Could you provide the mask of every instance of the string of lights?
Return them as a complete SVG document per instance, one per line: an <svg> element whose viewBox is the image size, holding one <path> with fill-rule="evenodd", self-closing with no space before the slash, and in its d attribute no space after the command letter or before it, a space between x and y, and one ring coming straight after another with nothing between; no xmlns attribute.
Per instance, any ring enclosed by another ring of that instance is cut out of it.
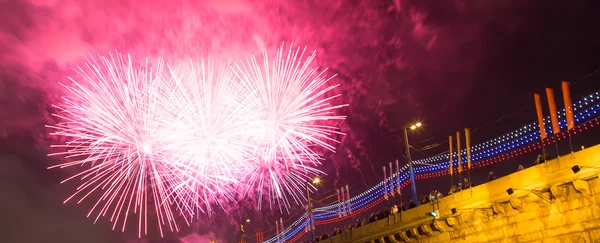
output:
<svg viewBox="0 0 600 243"><path fill-rule="evenodd" d="M499 153L505 151L516 144L516 140L525 133L531 132L538 133L539 126L536 121L514 131L471 147L472 155L472 159L476 158L475 152L480 151L480 155L482 150L492 147L492 150L488 150L482 154L495 153ZM591 105L593 105L600 100L600 95L598 91L594 93L584 97L579 101L573 105L574 112L587 108ZM447 168L448 153L425 159L412 161L416 164L433 164L437 162L446 162L446 166ZM558 114L558 118L564 118L565 114L565 110L563 108ZM545 123L550 123L550 115L544 118ZM564 119L559 122L562 128L566 126ZM466 155L466 148L460 151L462 155ZM551 133L551 127L546 127L547 131ZM576 121L579 122L581 118L576 117ZM407 165L403 167L404 171L408 167ZM576 115L583 116L581 113ZM514 141L511 144L510 141Z"/></svg>
<svg viewBox="0 0 600 243"><path fill-rule="evenodd" d="M354 216L371 209L384 201L383 196L383 188L376 188L382 186L383 182L368 190L369 194L366 198L360 198L356 197L358 203L353 203L351 207L355 208L352 213L342 217L335 217L338 213L323 213L328 215L319 215L320 218L330 218L328 219L318 220L314 223L317 225L331 224ZM594 127L594 124L600 125L600 119L596 118L577 127L569 133L575 134L588 129ZM475 164L475 168L486 166L492 163L496 163L504 160L508 158L511 158L524 153L526 153L522 151L512 153L512 155L503 156L499 158L495 158L491 161L484 161L487 163L479 163ZM292 234L286 234L286 240L294 239L289 242L297 241L301 236L296 235L306 226L306 222L292 230ZM557 135L555 140L543 142L547 145L549 145L558 140L563 139L567 137L568 132L564 132L558 135ZM407 177L405 172L401 177L405 180L401 185L402 189L409 184ZM533 148L530 147L522 149L528 149L532 151L541 147L541 141ZM447 171L437 175L438 176L447 174ZM289 227L285 230L288 232L293 228ZM419 179L432 178L430 177L421 177ZM375 197L375 200L368 200ZM398 184L391 182L395 186ZM275 242L273 241L265 241L268 242ZM304 234L303 230L301 235ZM302 221L305 218L301 218Z"/></svg>
<svg viewBox="0 0 600 243"><path fill-rule="evenodd" d="M530 130L530 133L523 134L522 136L514 139L504 145L506 147L496 151L484 151L472 155L472 161L477 164L483 161L487 161L492 160L499 156L502 157L503 154L511 153L515 153L523 147L527 147L531 148L531 145L536 144L539 148L541 145L539 131L536 127L535 129ZM600 104L597 104L575 115L576 122L587 121L594 117L600 109ZM424 173L438 171L441 173L447 172L449 162L443 162L429 168L425 167L417 168L416 173ZM567 127L565 119L558 122L561 128L561 129ZM454 167L458 167L458 163L457 159L452 160ZM466 161L462 161L461 166L465 167ZM548 128L549 133L553 134L551 128ZM466 150L460 153L466 155ZM562 132L560 134L567 134L569 133ZM446 160L448 160L448 156L446 153ZM567 135L560 135L565 136Z"/></svg>
<svg viewBox="0 0 600 243"><path fill-rule="evenodd" d="M326 217L325 215L319 215L320 218L329 218L331 219L316 220L315 224L318 225L331 224L354 216L363 212L371 209L384 201L383 196L383 187L382 189L383 181L376 186L358 195L368 194L367 198L360 198L356 196L353 201L359 202L352 204L353 212L343 217L335 217L338 213L323 213L325 214L329 214L330 217ZM556 140L565 139L569 133L574 134L588 129L594 127L594 125L600 125L600 119L596 118L576 127L575 129L568 132L564 132L555 136L556 139L548 141L544 141L545 145L549 145L556 141ZM504 160L508 158L511 158L524 153L523 151L519 151L517 152L510 152L513 154L495 158L491 161L484 161L484 163L476 163L475 168L486 166L492 163L496 163ZM298 233L306 226L306 222L292 230L292 234L286 234L286 240L294 239L294 241L288 241L293 242L299 238ZM534 147L530 146L525 148L521 148L521 150L532 151L542 147L539 141ZM409 184L406 173L400 176L406 180L401 185L402 189ZM290 231L292 227L287 227L286 232ZM446 175L447 171L441 174L442 175ZM304 220L304 217L296 221ZM398 184L390 182L395 186ZM420 179L431 178L429 177L422 178ZM600 108L600 105L595 106ZM273 241L265 241L268 242L275 242ZM375 200L368 200L373 198ZM331 207L331 205L326 207Z"/></svg>
<svg viewBox="0 0 600 243"><path fill-rule="evenodd" d="M597 115L600 110L600 95L598 91L583 98L572 106L574 111L583 110L575 115L575 121L580 124L572 130L561 132L557 134L553 133L551 127L546 128L548 133L553 135L540 142L539 125L535 122L526 125L514 131L471 147L473 168L480 168L531 152L586 130L600 124L600 120ZM344 220L369 210L384 201L384 182L382 181L373 187L355 196L350 199L352 212L340 217L334 209L338 207L337 203L315 209L315 211L326 211L314 214L315 225L329 224ZM415 168L416 179L425 179L448 175L449 154L445 153L430 158L412 161L416 164L430 164L431 166ZM296 241L305 234L304 230L307 223L307 217L306 213L284 230L285 239L288 243ZM407 172L408 164L400 168L400 187L403 188L409 185L409 176ZM558 112L559 124L561 130L567 126L565 119L565 109ZM398 186L395 174L387 180L388 191ZM265 241L267 243L276 242L276 236ZM550 115L544 118L544 123L550 123ZM458 166L458 162L456 158L452 162L454 166ZM466 157L466 148L459 152ZM465 169L466 160L460 164Z"/></svg>

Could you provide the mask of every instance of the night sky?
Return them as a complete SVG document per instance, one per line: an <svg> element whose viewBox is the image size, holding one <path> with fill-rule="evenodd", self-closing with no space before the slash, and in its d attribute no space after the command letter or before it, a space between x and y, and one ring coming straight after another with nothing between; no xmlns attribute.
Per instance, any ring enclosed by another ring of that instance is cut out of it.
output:
<svg viewBox="0 0 600 243"><path fill-rule="evenodd" d="M71 0L0 0L0 241L20 243L52 242L149 242L135 239L136 232L113 231L105 218L95 225L86 216L88 204L61 203L73 190L73 184L59 185L69 175L64 171L45 169L55 162L46 157L51 139L43 126L55 122L49 115L52 103L57 101L63 91L57 84L72 73L71 68L82 63L83 54L102 54L116 50L144 56L162 56L171 61L205 53L234 56L239 53L256 52L260 47L275 48L284 41L306 46L317 51L317 64L337 73L344 102L350 105L341 111L349 117L339 125L346 134L336 154L330 154L321 169L328 173L315 198L320 199L331 195L333 188L349 184L352 192L357 193L381 181L381 165L399 158L405 163L401 126L416 121L423 121L424 127L410 136L411 144L418 148L433 147L422 152L433 156L448 150L447 137L466 127L472 128L473 144L489 140L536 120L532 93L543 92L543 87L553 87L561 108L560 80L571 80L573 101L600 88L600 44L598 5L595 1L506 1L450 0L446 1L374 0L302 0L296 1L274 0L257 1L229 0L192 1L124 0L83 1ZM206 219L164 239L151 235L150 242L177 242L177 238L187 237L189 242L205 242L212 237L233 243L237 238L235 222L248 217L254 222L245 229L252 237L257 228L268 229L279 216L279 210L256 212L250 198L231 205L231 209L210 220ZM479 178L494 169L500 176L516 170L517 164L531 164L531 156L472 172ZM448 190L448 178L417 182L419 188ZM574 138L574 144L587 146L599 143L596 130L588 135ZM284 219L293 221L303 209L297 205ZM412 153L415 159L424 158L422 154Z"/></svg>

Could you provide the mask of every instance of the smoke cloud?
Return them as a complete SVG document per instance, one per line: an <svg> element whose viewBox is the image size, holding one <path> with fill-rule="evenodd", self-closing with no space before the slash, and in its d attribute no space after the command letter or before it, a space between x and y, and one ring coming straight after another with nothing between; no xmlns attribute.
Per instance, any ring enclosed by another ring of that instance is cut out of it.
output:
<svg viewBox="0 0 600 243"><path fill-rule="evenodd" d="M115 50L143 57L162 57L173 63L204 54L220 57L239 58L246 53L255 53L262 48L276 48L283 42L293 42L317 51L317 64L338 74L336 81L342 84L343 102L351 105L343 110L348 117L347 122L337 125L348 135L341 138L339 153L330 155L323 167L333 177L328 181L338 187L351 182L341 179L354 172L363 179L363 185L369 184L369 174L380 174L380 166L371 161L390 161L397 157L384 150L397 150L400 123L406 122L404 109L431 107L414 95L427 86L432 94L439 94L438 104L449 104L463 94L460 90L444 93L451 85L469 85L473 78L469 76L480 58L478 46L459 49L478 39L478 32L487 19L481 16L493 11L505 11L505 5L482 6L475 1L446 1L440 6L429 6L418 1L395 0L383 1L308 0L304 1L264 0L206 0L0 0L0 132L5 154L22 156L33 148L38 156L17 159L24 169L9 169L18 175L2 175L2 179L27 176L34 170L39 171L29 179L30 186L18 186L25 194L44 191L49 195L43 200L49 201L48 213L39 220L29 219L19 226L26 228L37 227L61 216L49 211L78 206L57 204L66 189L54 185L64 176L42 170L50 163L44 156L48 142L44 125L53 123L51 104L59 99L63 91L57 84L73 73L70 69L81 63L85 54L104 54ZM230 232L237 230L237 222L246 217L257 218L253 222L274 222L281 212L254 212L254 198L241 198L239 202L224 206L228 212L211 219L202 219L200 223L181 233L183 242L200 242L213 237L231 242L236 239ZM460 14L479 20L465 24L447 23L444 15ZM82 219L63 222L76 230L92 223ZM447 84L439 77L450 74L459 77L461 83ZM248 232L261 228L266 232L275 225L252 223ZM379 147L374 141L381 138L392 141L388 147ZM465 63L455 64L449 62L460 55ZM109 231L108 227L99 227L96 233L100 232ZM18 203L25 208L35 206ZM60 242L82 242L65 240ZM439 15L440 8L446 9Z"/></svg>

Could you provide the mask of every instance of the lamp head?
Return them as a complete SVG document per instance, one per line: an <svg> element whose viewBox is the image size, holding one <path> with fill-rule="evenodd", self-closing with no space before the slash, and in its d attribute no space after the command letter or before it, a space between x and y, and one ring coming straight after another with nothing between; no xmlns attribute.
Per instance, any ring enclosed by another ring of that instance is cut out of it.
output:
<svg viewBox="0 0 600 243"><path fill-rule="evenodd" d="M312 182L314 184L319 184L320 182L320 178L319 177L315 177Z"/></svg>
<svg viewBox="0 0 600 243"><path fill-rule="evenodd" d="M426 217L427 216L433 217L437 219L439 215L438 211L437 210L430 212L426 213Z"/></svg>
<svg viewBox="0 0 600 243"><path fill-rule="evenodd" d="M418 122L414 124L409 126L410 129L413 130L414 130L422 126L422 123Z"/></svg>
<svg viewBox="0 0 600 243"><path fill-rule="evenodd" d="M250 222L250 219L246 219L245 222L248 223Z"/></svg>

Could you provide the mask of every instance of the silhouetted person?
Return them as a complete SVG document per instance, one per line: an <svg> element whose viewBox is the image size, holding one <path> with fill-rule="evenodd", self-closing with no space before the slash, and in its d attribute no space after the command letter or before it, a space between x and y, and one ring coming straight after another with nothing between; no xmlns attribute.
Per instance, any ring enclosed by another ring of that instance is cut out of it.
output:
<svg viewBox="0 0 600 243"><path fill-rule="evenodd" d="M497 178L494 172L492 171L489 172L488 180L491 181L496 179Z"/></svg>
<svg viewBox="0 0 600 243"><path fill-rule="evenodd" d="M535 163L536 165L539 164L543 163L547 160L548 156L546 150L544 149L542 149L542 153L539 155L538 156Z"/></svg>
<svg viewBox="0 0 600 243"><path fill-rule="evenodd" d="M519 165L518 167L518 171L524 170L525 169L523 165Z"/></svg>
<svg viewBox="0 0 600 243"><path fill-rule="evenodd" d="M430 194L428 196L428 201L430 202L434 202L436 200L436 196L437 194L435 190L433 188L430 192Z"/></svg>
<svg viewBox="0 0 600 243"><path fill-rule="evenodd" d="M416 206L416 205L413 199L410 199L409 204L409 209L415 208Z"/></svg>
<svg viewBox="0 0 600 243"><path fill-rule="evenodd" d="M463 178L463 182L462 187L463 189L467 189L471 187L472 187L472 183L470 182L468 178Z"/></svg>
<svg viewBox="0 0 600 243"><path fill-rule="evenodd" d="M448 195L452 195L455 191L456 193L456 185L452 185L452 186L449 191L448 194Z"/></svg>

